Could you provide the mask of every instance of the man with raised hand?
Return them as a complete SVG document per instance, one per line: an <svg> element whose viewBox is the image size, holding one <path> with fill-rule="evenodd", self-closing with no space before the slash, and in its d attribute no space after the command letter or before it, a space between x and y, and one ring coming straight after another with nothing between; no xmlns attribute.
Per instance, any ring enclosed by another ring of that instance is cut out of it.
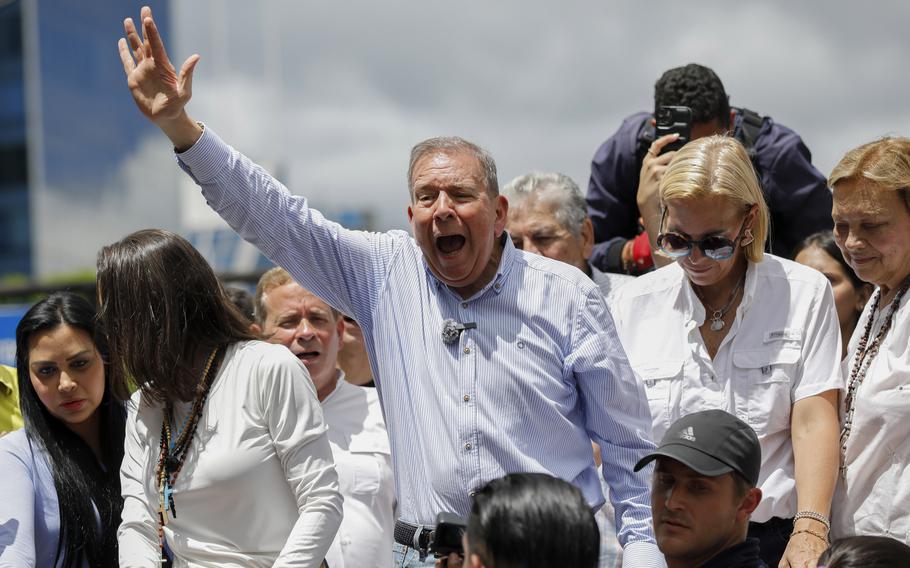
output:
<svg viewBox="0 0 910 568"><path fill-rule="evenodd" d="M509 472L545 472L574 483L594 509L604 502L590 448L591 439L602 446L603 473L611 489L627 566L655 567L663 564L651 530L647 473L633 473L633 465L652 449L650 415L643 389L633 375L597 286L577 268L516 250L504 232L509 203L499 192L495 164L488 152L461 138L432 138L414 146L407 175L411 199L407 211L414 238L401 231L371 233L347 230L308 206L307 199L290 194L277 180L188 116L185 107L191 96L192 72L200 57L192 55L177 73L169 61L148 7L142 9L143 39L130 19L125 22L127 39L119 41L121 59L137 106L172 140L181 167L200 185L209 205L237 231L301 284L361 324L390 435L400 519L395 528L399 566L425 562L429 533L439 511L467 515L475 489Z"/></svg>

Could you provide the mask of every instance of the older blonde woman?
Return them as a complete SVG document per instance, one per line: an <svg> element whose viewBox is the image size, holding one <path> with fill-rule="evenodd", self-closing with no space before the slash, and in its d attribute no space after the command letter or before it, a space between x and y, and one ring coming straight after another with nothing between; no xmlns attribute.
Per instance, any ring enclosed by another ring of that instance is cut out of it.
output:
<svg viewBox="0 0 910 568"><path fill-rule="evenodd" d="M835 238L846 260L863 280L875 284L876 290L861 316L849 344L846 365L847 388L842 407L841 474L835 501L835 533L839 535L868 534L886 535L910 543L910 487L906 473L910 467L910 442L906 425L910 417L910 311L907 290L910 279L910 138L886 138L849 151L833 170L829 182L834 191Z"/></svg>
<svg viewBox="0 0 910 568"><path fill-rule="evenodd" d="M651 406L655 439L659 439L674 420L701 409L718 408L740 417L758 433L762 448L762 465L759 483L764 498L753 514L749 535L760 540L761 554L769 566L811 566L827 546L828 515L837 472L837 399L843 383L839 369L840 341L839 326L830 285L820 273L790 261L763 253L768 233L768 208L745 149L733 138L715 136L692 141L675 155L660 183L661 220L657 242L659 252L676 261L621 288L612 304L616 325L632 366L644 383ZM660 544L662 536L711 545L700 526L680 527L685 511L670 523L655 517L655 532Z"/></svg>

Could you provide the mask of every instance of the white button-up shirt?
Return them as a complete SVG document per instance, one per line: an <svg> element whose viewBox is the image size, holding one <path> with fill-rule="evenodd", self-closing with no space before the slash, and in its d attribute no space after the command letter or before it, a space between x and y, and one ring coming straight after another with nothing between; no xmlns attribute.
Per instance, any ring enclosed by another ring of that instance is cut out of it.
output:
<svg viewBox="0 0 910 568"><path fill-rule="evenodd" d="M375 389L353 385L345 381L343 373L339 371L340 376L336 389L321 402L328 431L328 436L338 475L340 491L344 498L342 523L326 558L332 568L365 568L376 567L387 568L393 564L394 505L395 491L391 465L390 445L377 394Z"/></svg>
<svg viewBox="0 0 910 568"><path fill-rule="evenodd" d="M830 285L821 273L795 263L766 254L762 262L748 264L744 295L730 329L712 361L699 330L707 314L681 268L675 263L642 277L617 291L612 310L620 337L635 372L644 383L652 411L654 440L660 440L670 424L686 414L708 409L722 409L742 419L755 430L761 443L762 463L759 485L764 497L751 519L763 523L772 517L789 518L796 513L794 460L790 433L791 409L796 401L834 389L844 389L839 366L840 332Z"/></svg>
<svg viewBox="0 0 910 568"><path fill-rule="evenodd" d="M910 420L910 293L903 298L877 354L870 364L865 378L856 394L852 430L847 442L845 461L847 478L839 480L832 507L834 536L865 535L886 535L905 543L910 542L910 442L907 425ZM849 344L845 368L848 378L857 352L857 346L871 313L871 301L860 318ZM869 342L875 337L883 324L889 308L885 306L875 314Z"/></svg>

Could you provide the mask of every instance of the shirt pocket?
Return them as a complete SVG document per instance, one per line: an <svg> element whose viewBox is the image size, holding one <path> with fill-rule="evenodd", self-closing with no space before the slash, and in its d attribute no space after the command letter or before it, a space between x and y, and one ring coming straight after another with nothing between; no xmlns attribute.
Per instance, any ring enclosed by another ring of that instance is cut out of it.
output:
<svg viewBox="0 0 910 568"><path fill-rule="evenodd" d="M339 478L339 487L342 494L348 496L370 497L378 494L383 484L383 470L381 462L382 457L374 453L350 451L335 453L336 468Z"/></svg>
<svg viewBox="0 0 910 568"><path fill-rule="evenodd" d="M678 401L680 397L683 364L683 360L671 360L636 366L633 370L643 383L651 412L655 439L662 435L668 428L674 415L674 401Z"/></svg>
<svg viewBox="0 0 910 568"><path fill-rule="evenodd" d="M733 353L735 395L736 399L736 415L750 425L760 437L765 436L789 429L792 404L792 394L791 387L795 380L801 353L799 346L784 346L755 350L741 350Z"/></svg>

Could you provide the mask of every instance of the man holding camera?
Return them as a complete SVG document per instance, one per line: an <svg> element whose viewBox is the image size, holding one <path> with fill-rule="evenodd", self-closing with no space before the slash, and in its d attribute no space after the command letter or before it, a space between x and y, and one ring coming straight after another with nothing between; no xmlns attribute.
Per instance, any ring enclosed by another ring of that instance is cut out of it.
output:
<svg viewBox="0 0 910 568"><path fill-rule="evenodd" d="M655 112L659 113L664 106L683 106L691 109L690 140L710 135L728 133L742 142L749 152L763 188L771 213L772 228L771 253L787 258L795 245L814 232L831 229L832 198L824 176L812 166L810 152L797 134L788 128L747 109L730 107L723 84L711 69L697 64L667 70L655 84ZM639 274L668 260L651 257L659 221L658 184L674 153L665 148L676 141L675 135L655 137L655 117L649 112L640 112L625 119L618 131L601 145L593 158L587 199L589 214L594 228L595 244L591 262L604 271ZM639 233L639 218L646 232Z"/></svg>
<svg viewBox="0 0 910 568"><path fill-rule="evenodd" d="M130 19L125 22L126 36L118 45L128 84L138 108L170 138L182 166L200 186L210 206L239 233L292 275L293 279L360 323L389 431L400 518L395 528L397 566L425 565L427 537L440 511L468 515L473 494L488 481L511 472L545 472L575 484L593 509L604 501L591 451L591 440L600 444L604 474L621 524L618 529L626 566L655 567L664 564L651 531L646 475L631 471L636 461L652 450L650 413L643 389L632 372L598 287L582 272L566 264L516 250L504 230L509 202L499 192L495 163L487 151L461 138L432 138L413 147L408 173L408 217L414 237L404 232L371 233L349 230L328 220L259 167L188 116L185 107L191 96L192 73L199 57L189 57L178 73L171 64L148 8L142 8L143 39Z"/></svg>

